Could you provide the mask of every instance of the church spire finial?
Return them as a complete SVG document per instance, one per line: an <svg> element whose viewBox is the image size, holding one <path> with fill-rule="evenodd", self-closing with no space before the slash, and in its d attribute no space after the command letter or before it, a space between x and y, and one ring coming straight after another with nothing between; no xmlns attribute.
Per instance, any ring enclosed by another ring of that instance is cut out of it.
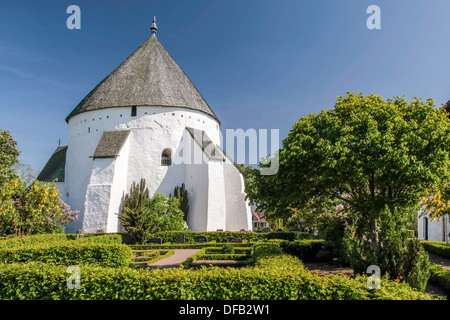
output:
<svg viewBox="0 0 450 320"><path fill-rule="evenodd" d="M157 29L158 29L156 23L156 17L154 16L153 22L151 26L151 29L152 35L156 35Z"/></svg>

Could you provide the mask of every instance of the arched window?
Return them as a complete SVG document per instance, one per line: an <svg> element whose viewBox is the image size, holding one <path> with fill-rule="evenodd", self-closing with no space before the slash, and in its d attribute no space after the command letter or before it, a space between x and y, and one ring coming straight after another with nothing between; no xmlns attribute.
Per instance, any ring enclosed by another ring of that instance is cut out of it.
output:
<svg viewBox="0 0 450 320"><path fill-rule="evenodd" d="M162 151L161 160L161 165L164 166L170 166L172 164L171 149L169 148L167 148Z"/></svg>

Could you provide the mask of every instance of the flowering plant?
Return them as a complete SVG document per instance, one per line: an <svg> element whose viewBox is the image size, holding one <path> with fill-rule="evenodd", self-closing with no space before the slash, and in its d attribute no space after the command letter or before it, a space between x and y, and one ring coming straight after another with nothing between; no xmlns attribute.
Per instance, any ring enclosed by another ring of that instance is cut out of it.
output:
<svg viewBox="0 0 450 320"><path fill-rule="evenodd" d="M35 181L28 188L25 183L19 179L14 179L4 183L0 189L0 231L9 234L26 235L42 233L49 233L62 232L64 225L78 218L78 211L74 211L60 199L60 194L54 183L47 183Z"/></svg>

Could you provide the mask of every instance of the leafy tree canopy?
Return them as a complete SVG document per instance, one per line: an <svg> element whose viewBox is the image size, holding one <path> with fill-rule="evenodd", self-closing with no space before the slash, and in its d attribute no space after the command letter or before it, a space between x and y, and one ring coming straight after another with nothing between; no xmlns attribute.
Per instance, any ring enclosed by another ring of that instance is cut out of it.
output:
<svg viewBox="0 0 450 320"><path fill-rule="evenodd" d="M316 203L319 207L324 205L322 201L311 201L311 199L339 199L351 211L370 220L375 218L386 208L409 208L417 206L428 193L431 188L438 190L445 189L449 180L450 123L444 108L435 108L433 100L429 99L425 102L416 98L407 102L403 96L386 100L380 96L372 94L368 96L358 93L349 93L344 97L339 97L334 108L302 117L294 126L283 143L283 148L279 153L279 171L275 176L261 175L257 169L247 168L247 185L246 190L251 201L257 204L259 209L268 209L289 215L289 208L299 208Z"/></svg>
<svg viewBox="0 0 450 320"><path fill-rule="evenodd" d="M17 142L14 140L9 131L0 129L0 185L13 178L16 176L15 172L12 166L18 163L18 157L20 153L17 148Z"/></svg>

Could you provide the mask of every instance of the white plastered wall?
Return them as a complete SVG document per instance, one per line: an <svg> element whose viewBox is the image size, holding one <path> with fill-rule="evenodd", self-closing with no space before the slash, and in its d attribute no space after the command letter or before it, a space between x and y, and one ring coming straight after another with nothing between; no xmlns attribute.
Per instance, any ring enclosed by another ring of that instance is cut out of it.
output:
<svg viewBox="0 0 450 320"><path fill-rule="evenodd" d="M137 107L137 116L131 117L131 107L117 108L111 108L81 113L71 118L69 122L69 144L66 160L66 178L63 190L67 193L66 201L74 210L80 210L79 219L67 225L66 232L72 233L80 229L90 228L89 230L104 228L113 230L112 224L95 226L94 217L85 217L85 209L93 210L96 202L99 208L95 211L104 210L108 201L98 198L95 202L96 193L92 187L88 189L88 185L93 181L92 173L102 170L121 177L126 176L126 185L125 190L129 191L132 183L145 179L151 196L158 193L168 196L177 185L181 185L188 175L185 164L174 164L170 166L161 166L161 153L163 149L170 148L173 154L180 150L180 143L187 127L204 130L214 143L219 144L220 140L219 124L215 119L200 112L184 108L166 107L148 107ZM129 140L129 147L127 169L123 166L119 169L120 175L109 167L112 163L97 163L100 167L93 171L93 161L92 157L103 132L107 130L125 130L132 130ZM113 201L120 201L114 196L121 192L103 187L98 187L98 191L110 196L114 195ZM205 176L204 168L198 168L190 171L197 179L202 180ZM198 199L204 190L196 190L197 197L192 197ZM87 196L93 200L86 203ZM198 206L200 210L204 204Z"/></svg>

